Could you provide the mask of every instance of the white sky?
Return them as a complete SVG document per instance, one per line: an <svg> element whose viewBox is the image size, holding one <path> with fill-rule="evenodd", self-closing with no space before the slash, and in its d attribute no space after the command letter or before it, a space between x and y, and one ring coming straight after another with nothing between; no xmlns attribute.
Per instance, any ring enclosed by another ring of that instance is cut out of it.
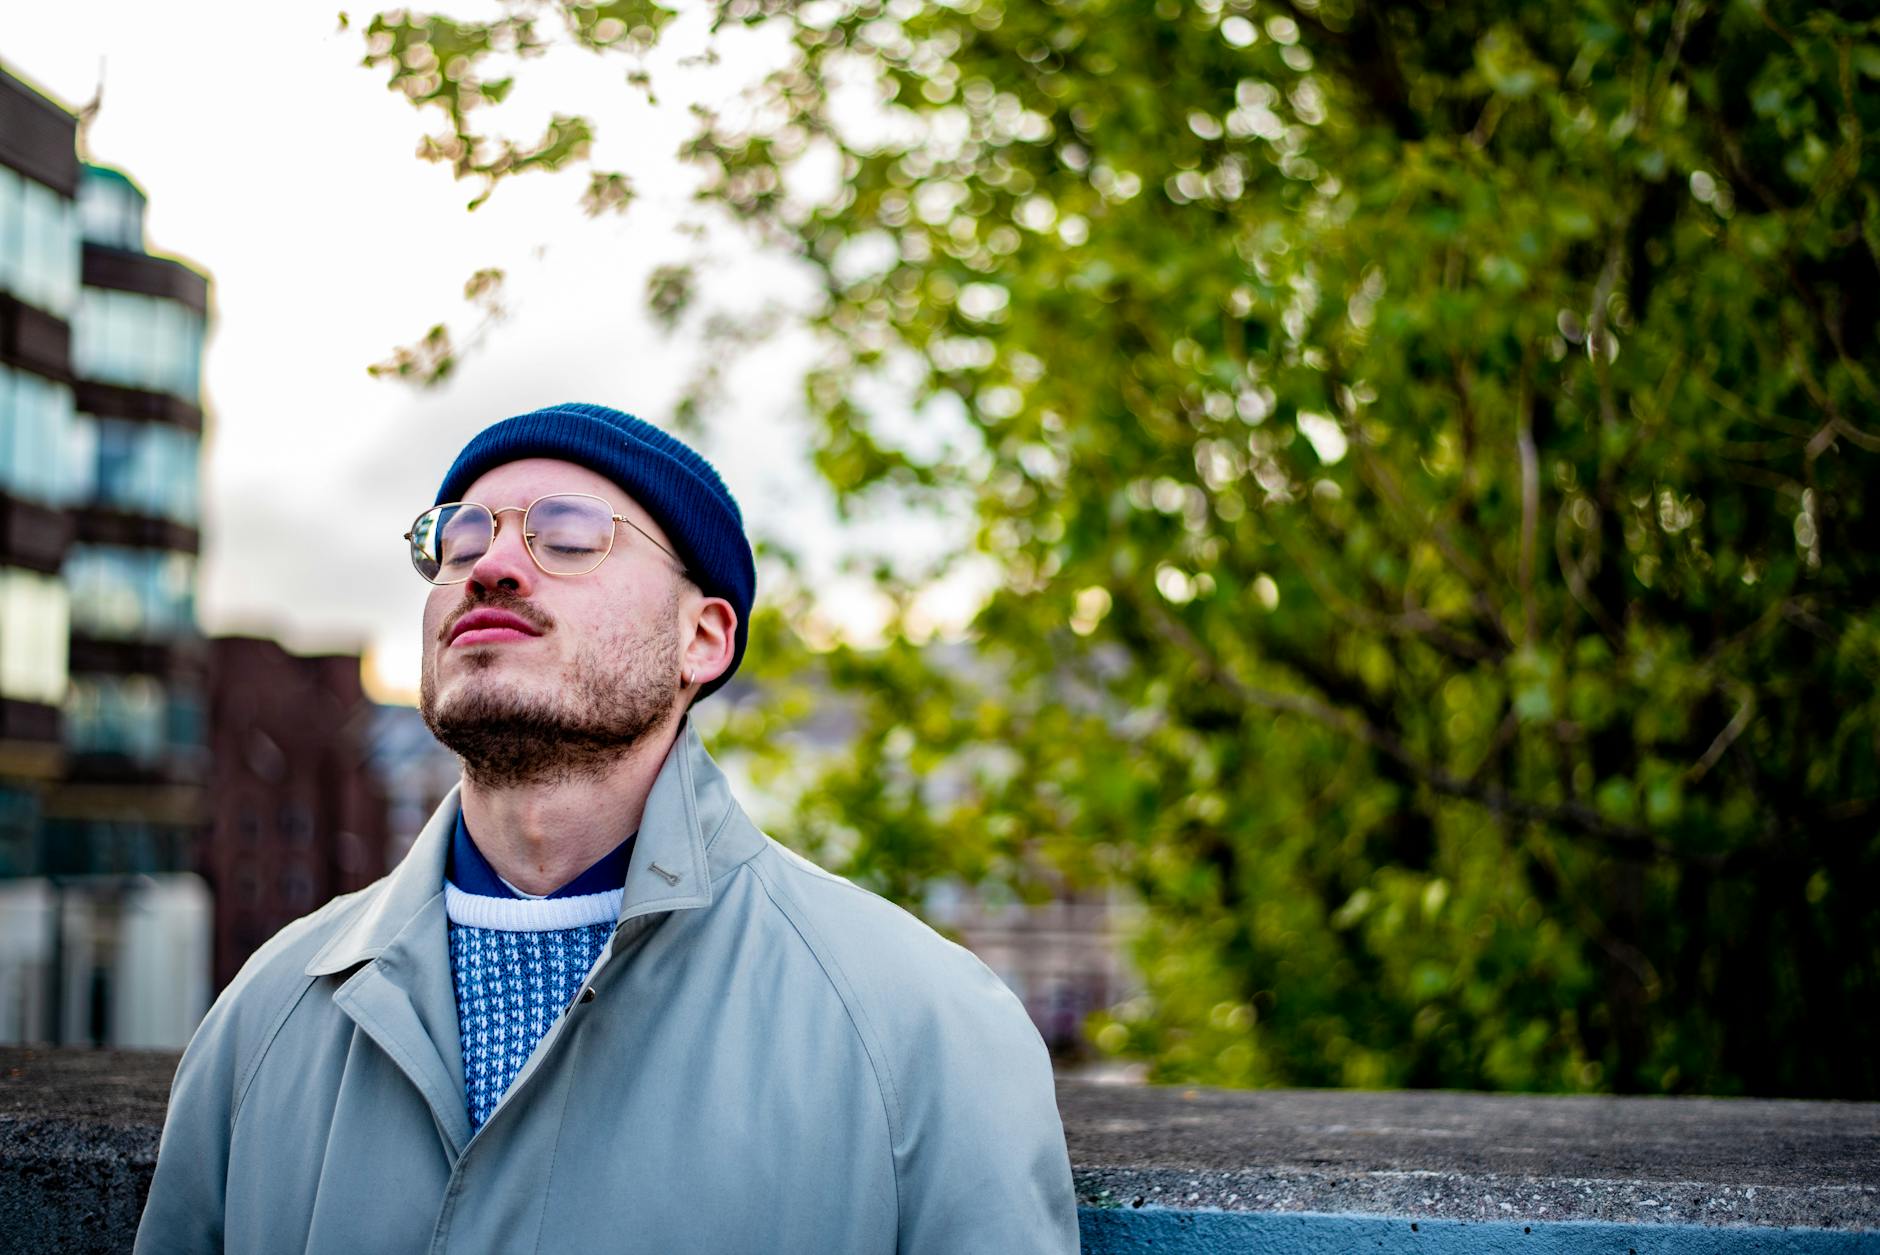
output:
<svg viewBox="0 0 1880 1255"><path fill-rule="evenodd" d="M339 32L334 0L36 3L0 0L0 62L70 106L90 99L103 64L104 106L90 133L92 159L125 169L148 193L147 247L195 262L212 276L213 319L205 366L204 545L199 614L206 632L273 635L295 650L366 649L368 683L383 697L415 693L423 584L410 569L399 536L429 501L457 448L486 423L556 400L597 400L660 422L693 363L683 335L668 340L641 311L646 275L656 264L698 257L700 246L674 232L687 214L693 176L671 156L687 126L686 99L719 98L774 52L747 42L718 71L678 69L675 58L698 45L696 28L681 29L653 66L660 107L623 85L628 59L569 52L526 66L502 118L505 132L531 140L550 111L586 113L598 122L597 165L630 173L640 196L627 215L589 219L577 208L585 174L511 180L475 214L464 209L478 189L413 156L419 136L437 124L384 89L384 71L363 69L361 25L375 6L350 7L356 28ZM849 542L806 462L797 381L803 346L770 348L741 369L702 446L739 497L751 534L787 537L825 573ZM445 387L427 392L367 376L365 367L444 319L462 336L476 321L460 299L463 280L484 265L507 269L509 313ZM801 296L802 277L722 233L713 237L709 295L725 301ZM876 605L860 582L822 577L816 585L832 616L866 636ZM901 520L887 527L894 548L930 553L964 542L963 530ZM955 621L976 596L957 587L940 616Z"/></svg>

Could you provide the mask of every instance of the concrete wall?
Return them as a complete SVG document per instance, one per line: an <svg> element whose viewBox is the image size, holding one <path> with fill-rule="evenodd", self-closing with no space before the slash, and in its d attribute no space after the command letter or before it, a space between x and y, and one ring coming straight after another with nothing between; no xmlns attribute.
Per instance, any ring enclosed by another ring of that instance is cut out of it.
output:
<svg viewBox="0 0 1880 1255"><path fill-rule="evenodd" d="M1345 1255L1406 1251L1430 1255L1725 1255L1880 1255L1880 1104L1748 1100L1506 1096L1442 1092L1222 1091L1062 1082L1058 1091L1080 1202L1084 1252L1093 1255ZM174 1054L0 1049L0 1253L127 1251L154 1161Z"/></svg>

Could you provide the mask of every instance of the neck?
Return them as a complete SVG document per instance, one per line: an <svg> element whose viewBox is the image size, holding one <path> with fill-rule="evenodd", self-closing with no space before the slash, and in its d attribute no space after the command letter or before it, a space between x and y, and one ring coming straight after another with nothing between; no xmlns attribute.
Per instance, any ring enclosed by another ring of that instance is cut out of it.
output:
<svg viewBox="0 0 1880 1255"><path fill-rule="evenodd" d="M576 777L496 789L476 785L466 774L459 793L465 821L479 850L499 876L527 894L548 894L571 881L639 828L648 795L678 734L680 724L665 728L665 734L646 738L612 764Z"/></svg>

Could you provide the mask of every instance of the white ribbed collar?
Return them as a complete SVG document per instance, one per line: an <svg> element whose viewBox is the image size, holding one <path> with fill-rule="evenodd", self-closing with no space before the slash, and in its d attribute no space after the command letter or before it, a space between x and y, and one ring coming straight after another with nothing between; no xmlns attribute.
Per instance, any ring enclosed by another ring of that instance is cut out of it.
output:
<svg viewBox="0 0 1880 1255"><path fill-rule="evenodd" d="M502 898L465 893L454 884L445 882L445 904L448 921L458 925L513 932L539 932L614 923L621 912L625 890L619 889L593 894L558 898Z"/></svg>

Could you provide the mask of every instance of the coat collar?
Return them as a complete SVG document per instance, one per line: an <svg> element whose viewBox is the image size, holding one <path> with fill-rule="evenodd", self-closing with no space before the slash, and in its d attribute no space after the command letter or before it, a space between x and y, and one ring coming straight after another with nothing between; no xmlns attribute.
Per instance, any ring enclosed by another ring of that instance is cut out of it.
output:
<svg viewBox="0 0 1880 1255"><path fill-rule="evenodd" d="M741 812L724 774L704 747L689 716L684 720L650 791L627 873L619 924L644 915L709 906L717 880L760 850L765 839ZM402 861L381 883L359 894L360 905L304 969L308 976L328 975L378 958L420 913L442 894L448 853L460 809L460 786L454 786L441 802Z"/></svg>

